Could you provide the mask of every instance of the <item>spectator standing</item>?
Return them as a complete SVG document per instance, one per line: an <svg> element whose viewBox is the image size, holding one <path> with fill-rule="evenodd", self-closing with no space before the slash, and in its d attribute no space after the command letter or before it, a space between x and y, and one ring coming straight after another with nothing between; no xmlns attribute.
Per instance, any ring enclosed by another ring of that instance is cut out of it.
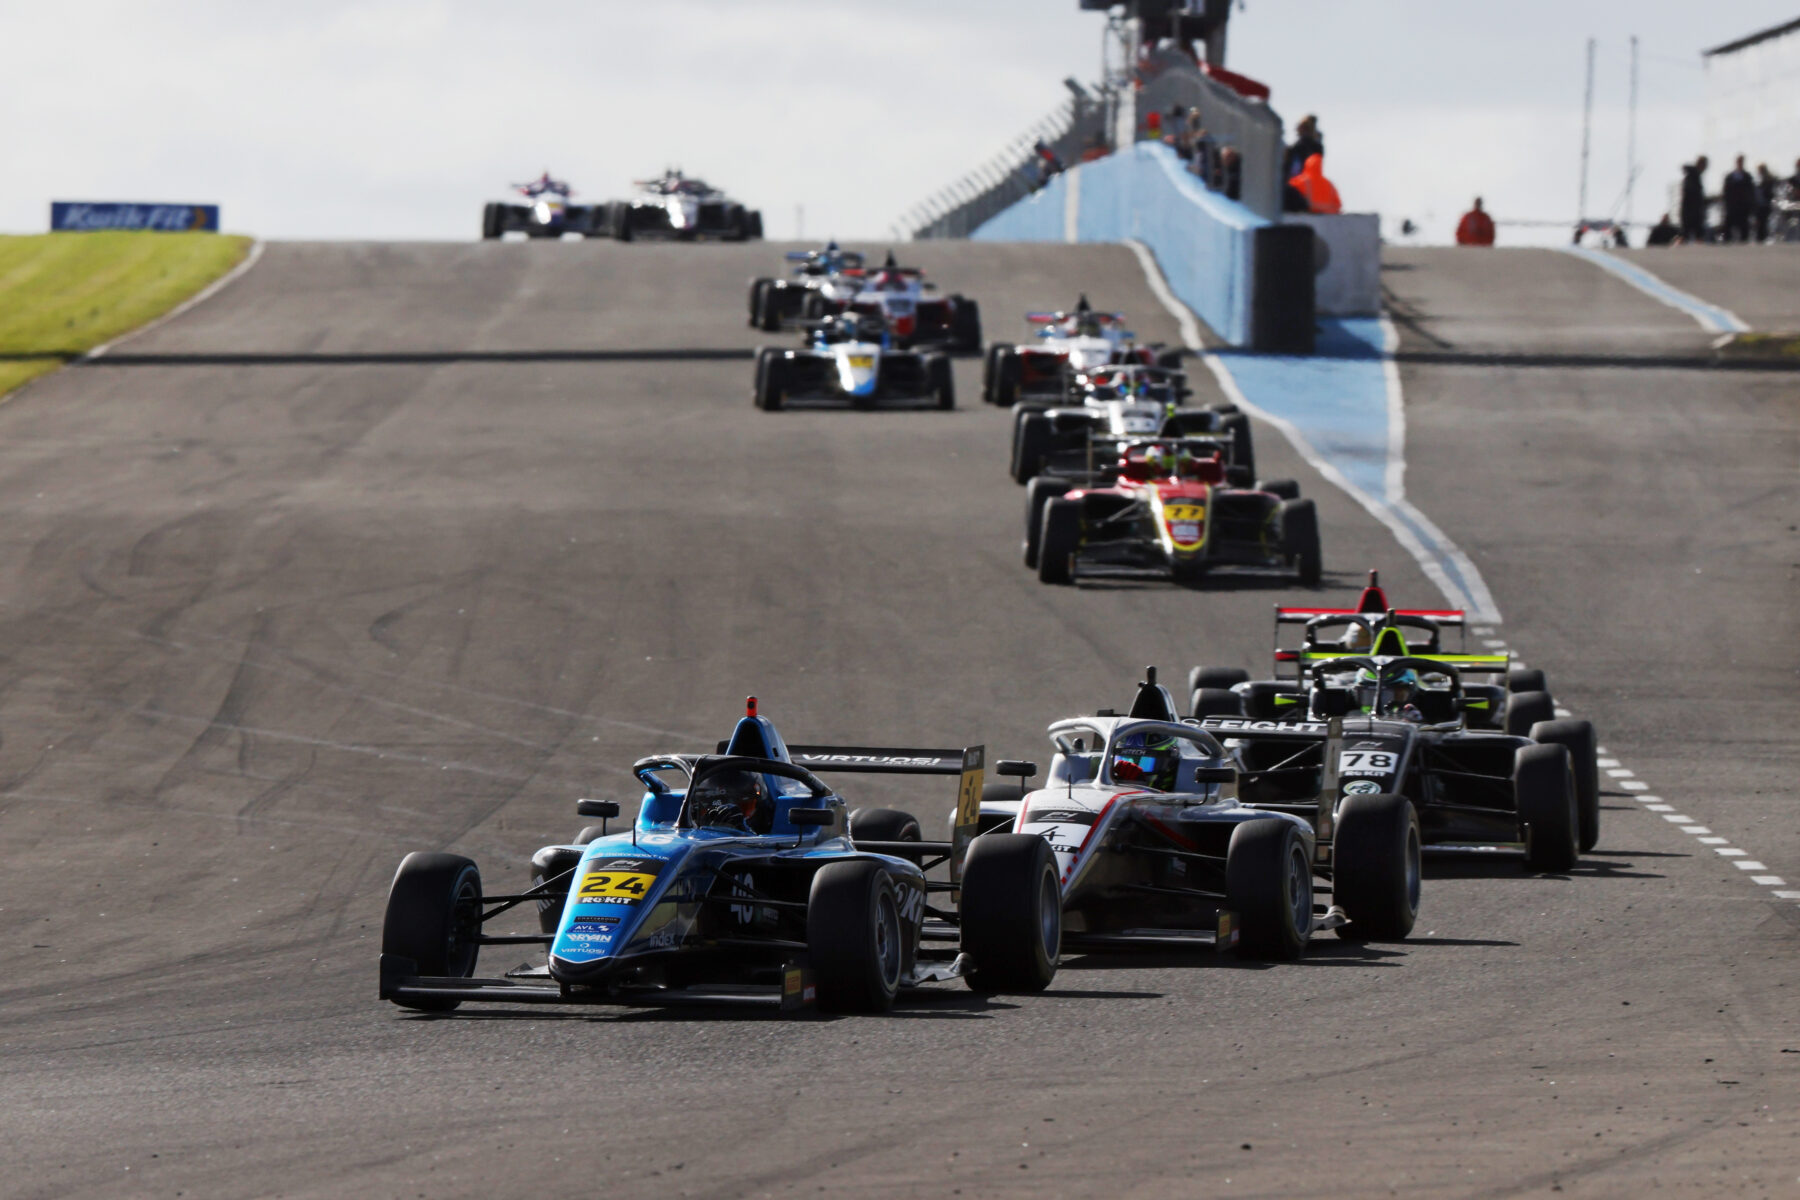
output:
<svg viewBox="0 0 1800 1200"><path fill-rule="evenodd" d="M1476 197L1469 212L1463 215L1456 230L1457 245L1491 247L1495 242L1495 227L1491 216L1484 211L1483 199Z"/></svg>
<svg viewBox="0 0 1800 1200"><path fill-rule="evenodd" d="M1284 162L1284 176L1290 178L1299 175L1304 171L1307 160L1314 155L1324 155L1324 145L1317 125L1318 119L1316 115L1308 114L1296 125L1296 139L1287 150Z"/></svg>
<svg viewBox="0 0 1800 1200"><path fill-rule="evenodd" d="M1700 155L1693 163L1684 167L1681 188L1680 215L1680 231L1683 242L1692 244L1706 242L1706 200L1704 174L1709 164L1706 155Z"/></svg>
<svg viewBox="0 0 1800 1200"><path fill-rule="evenodd" d="M1228 198L1235 201L1241 199L1242 162L1240 153L1236 148L1228 146L1220 150L1218 155L1219 175L1218 189Z"/></svg>
<svg viewBox="0 0 1800 1200"><path fill-rule="evenodd" d="M1757 169L1755 218L1754 234L1756 242L1761 243L1768 239L1776 188L1783 182L1775 176L1766 163L1761 163Z"/></svg>
<svg viewBox="0 0 1800 1200"><path fill-rule="evenodd" d="M1665 212L1656 224L1647 233L1646 246L1654 247L1667 246L1674 244L1680 233L1679 227L1671 220L1671 215Z"/></svg>
<svg viewBox="0 0 1800 1200"><path fill-rule="evenodd" d="M1745 167L1744 155L1737 155L1734 169L1724 178L1722 189L1726 241L1748 242L1750 238L1750 225L1757 199L1755 179Z"/></svg>
<svg viewBox="0 0 1800 1200"><path fill-rule="evenodd" d="M1315 214L1337 214L1342 212L1341 200L1335 187L1323 172L1323 152L1310 155L1305 161L1304 168L1287 182L1306 200L1309 211Z"/></svg>

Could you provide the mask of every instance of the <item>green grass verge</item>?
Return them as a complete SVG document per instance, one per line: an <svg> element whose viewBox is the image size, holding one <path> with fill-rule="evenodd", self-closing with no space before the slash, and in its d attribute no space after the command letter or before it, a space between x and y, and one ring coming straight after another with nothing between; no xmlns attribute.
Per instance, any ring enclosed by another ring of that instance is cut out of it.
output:
<svg viewBox="0 0 1800 1200"><path fill-rule="evenodd" d="M232 268L248 252L249 238L203 233L105 232L0 236L0 396L71 359L166 312Z"/></svg>

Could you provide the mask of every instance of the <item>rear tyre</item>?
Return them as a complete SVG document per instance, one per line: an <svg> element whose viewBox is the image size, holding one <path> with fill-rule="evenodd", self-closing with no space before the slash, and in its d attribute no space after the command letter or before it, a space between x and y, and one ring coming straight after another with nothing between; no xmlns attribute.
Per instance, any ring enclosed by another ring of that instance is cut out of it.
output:
<svg viewBox="0 0 1800 1200"><path fill-rule="evenodd" d="M1026 536L1024 548L1024 564L1031 569L1037 569L1044 507L1052 500L1062 498L1074 486L1070 481L1052 476L1039 476L1032 479L1027 486L1026 521Z"/></svg>
<svg viewBox="0 0 1800 1200"><path fill-rule="evenodd" d="M951 361L947 355L933 354L925 360L927 377L932 395L939 410L953 410L955 406L954 380Z"/></svg>
<svg viewBox="0 0 1800 1200"><path fill-rule="evenodd" d="M472 977L477 960L481 910L481 885L477 864L463 856L436 852L414 852L403 858L391 885L383 924L382 953L412 960L419 976ZM395 1001L403 1007L432 1012L453 1011L461 1001L450 999L422 998Z"/></svg>
<svg viewBox="0 0 1800 1200"><path fill-rule="evenodd" d="M1227 689L1249 681L1249 671L1239 668L1232 668L1201 666L1195 666L1190 671L1188 677L1188 685L1190 692L1203 688Z"/></svg>
<svg viewBox="0 0 1800 1200"><path fill-rule="evenodd" d="M895 882L880 865L867 859L829 863L813 876L807 908L807 941L820 1010L831 1012L881 1012L891 1007L904 969L906 930Z"/></svg>
<svg viewBox="0 0 1800 1200"><path fill-rule="evenodd" d="M1232 449L1231 466L1241 471L1244 476L1253 479L1256 473L1252 433L1248 418L1239 411L1224 416L1221 422L1221 432L1231 435L1233 444Z"/></svg>
<svg viewBox="0 0 1800 1200"><path fill-rule="evenodd" d="M1541 669L1521 668L1511 668L1507 674L1507 691L1512 692L1521 692L1534 691L1549 692L1546 675Z"/></svg>
<svg viewBox="0 0 1800 1200"><path fill-rule="evenodd" d="M1539 872L1564 872L1574 867L1577 857L1579 826L1571 761L1564 746L1535 744L1519 748L1515 755L1513 774L1514 793L1526 848L1526 865Z"/></svg>
<svg viewBox="0 0 1800 1200"><path fill-rule="evenodd" d="M978 302L959 296L953 296L952 352L963 354L980 354L982 349L982 333Z"/></svg>
<svg viewBox="0 0 1800 1200"><path fill-rule="evenodd" d="M1315 587L1319 585L1322 575L1322 560L1316 510L1312 499L1291 499L1280 502L1280 525L1283 550L1302 586Z"/></svg>
<svg viewBox="0 0 1800 1200"><path fill-rule="evenodd" d="M752 210L748 215L748 229L747 236L754 240L760 240L764 237L761 210Z"/></svg>
<svg viewBox="0 0 1800 1200"><path fill-rule="evenodd" d="M773 281L762 291L761 304L757 314L757 327L765 332L778 332L781 327L784 303L787 295L787 288L776 285Z"/></svg>
<svg viewBox="0 0 1800 1200"><path fill-rule="evenodd" d="M1256 490L1272 494L1283 500L1294 500L1299 498L1300 492L1298 481L1289 479L1278 479L1274 480L1257 481Z"/></svg>
<svg viewBox="0 0 1800 1200"><path fill-rule="evenodd" d="M1240 920L1239 952L1254 958L1291 960L1299 957L1312 930L1312 879L1303 839L1293 822L1273 817L1242 822L1232 831L1227 854L1227 901Z"/></svg>
<svg viewBox="0 0 1800 1200"><path fill-rule="evenodd" d="M997 370L997 359L1008 350L1004 345L996 343L988 348L984 360L982 382L982 398L985 403L995 404L995 385Z"/></svg>
<svg viewBox="0 0 1800 1200"><path fill-rule="evenodd" d="M774 281L768 277L759 277L752 281L748 297L748 323L753 327L759 327L765 303L765 295Z"/></svg>
<svg viewBox="0 0 1800 1200"><path fill-rule="evenodd" d="M1022 365L1018 354L1014 348L1002 346L1000 355L996 358L992 398L991 402L998 406L1009 407L1017 401L1020 382L1022 377Z"/></svg>
<svg viewBox="0 0 1800 1200"><path fill-rule="evenodd" d="M1540 691L1525 691L1510 694L1507 699L1505 723L1505 733L1516 736L1526 736L1534 724L1555 720L1554 704L1550 694Z"/></svg>
<svg viewBox="0 0 1800 1200"><path fill-rule="evenodd" d="M1182 369L1183 352L1180 348L1160 350L1156 355L1156 366L1166 369L1177 370Z"/></svg>
<svg viewBox="0 0 1800 1200"><path fill-rule="evenodd" d="M1599 785L1597 761L1597 737L1590 721L1576 719L1560 719L1535 723L1528 733L1533 742L1560 745L1569 749L1578 817L1578 847L1584 853L1597 845L1600 825Z"/></svg>
<svg viewBox="0 0 1800 1200"><path fill-rule="evenodd" d="M852 811L848 818L849 835L853 844L859 840L874 842L921 842L922 836L920 824L914 816L904 811L880 808L860 808ZM923 858L922 853L909 853L899 855L920 866Z"/></svg>
<svg viewBox="0 0 1800 1200"><path fill-rule="evenodd" d="M1332 853L1334 903L1342 907L1350 923L1336 929L1339 936L1348 940L1400 940L1409 935L1416 921L1420 900L1422 872L1421 837L1416 813L1407 797L1391 794L1347 796L1339 809Z"/></svg>
<svg viewBox="0 0 1800 1200"><path fill-rule="evenodd" d="M1059 498L1046 502L1039 537L1039 554L1037 570L1040 581L1051 584L1069 584L1073 582L1073 559L1079 547L1081 535L1081 501Z"/></svg>
<svg viewBox="0 0 1800 1200"><path fill-rule="evenodd" d="M963 868L960 905L961 945L972 961L966 980L971 989L981 992L1041 992L1055 977L1061 945L1061 890L1054 857L1047 840L1033 834L989 833L972 841Z"/></svg>
<svg viewBox="0 0 1800 1200"><path fill-rule="evenodd" d="M498 239L501 235L501 205L491 202L484 205L482 216L481 235L484 240L491 240Z"/></svg>
<svg viewBox="0 0 1800 1200"><path fill-rule="evenodd" d="M801 315L804 320L815 321L823 319L826 314L826 302L825 297L815 291L808 290L802 302Z"/></svg>
<svg viewBox="0 0 1800 1200"><path fill-rule="evenodd" d="M1044 471L1045 464L1054 444L1054 434L1050 417L1041 413L1027 415L1020 421L1012 466L1012 475L1017 483L1024 484Z"/></svg>
<svg viewBox="0 0 1800 1200"><path fill-rule="evenodd" d="M1244 715L1242 699L1234 692L1220 688L1202 687L1192 690L1190 700L1190 716L1195 719L1217 716L1229 716L1236 717Z"/></svg>
<svg viewBox="0 0 1800 1200"><path fill-rule="evenodd" d="M629 242L633 240L634 229L633 210L631 205L622 203L615 207L612 225L614 238L621 242Z"/></svg>
<svg viewBox="0 0 1800 1200"><path fill-rule="evenodd" d="M757 350L757 364L754 387L755 406L765 411L781 411L785 378L785 361L784 352L778 348L764 347Z"/></svg>

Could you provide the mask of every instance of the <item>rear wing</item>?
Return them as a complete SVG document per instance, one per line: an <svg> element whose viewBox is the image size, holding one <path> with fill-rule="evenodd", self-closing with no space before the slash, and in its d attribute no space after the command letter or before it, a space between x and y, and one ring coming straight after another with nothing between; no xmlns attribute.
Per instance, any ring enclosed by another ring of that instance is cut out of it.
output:
<svg viewBox="0 0 1800 1200"><path fill-rule="evenodd" d="M846 746L790 745L787 750L794 764L816 772L959 776L959 787L951 842L947 844L920 843L916 850L947 855L952 883L958 882L968 846L978 832L980 804L985 775L985 747L979 745L956 749L928 749ZM880 843L874 845L878 852L887 852Z"/></svg>

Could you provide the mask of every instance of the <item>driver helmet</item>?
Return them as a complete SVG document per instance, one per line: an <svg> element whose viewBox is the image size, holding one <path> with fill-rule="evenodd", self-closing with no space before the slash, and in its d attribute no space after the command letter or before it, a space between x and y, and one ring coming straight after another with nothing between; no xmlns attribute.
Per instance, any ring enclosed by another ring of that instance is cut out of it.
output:
<svg viewBox="0 0 1800 1200"><path fill-rule="evenodd" d="M1343 635L1341 643L1344 648L1351 650L1360 651L1368 649L1372 643L1372 637L1367 627L1360 622L1352 622L1348 627Z"/></svg>
<svg viewBox="0 0 1800 1200"><path fill-rule="evenodd" d="M1183 464L1191 460L1193 456L1183 447L1164 447L1160 445L1152 445L1145 450L1144 462L1159 472L1172 476L1180 475Z"/></svg>
<svg viewBox="0 0 1800 1200"><path fill-rule="evenodd" d="M772 808L764 781L754 772L738 769L714 771L703 777L698 786L689 791L689 808L694 826L750 832L759 814Z"/></svg>
<svg viewBox="0 0 1800 1200"><path fill-rule="evenodd" d="M1383 698L1387 701L1387 709L1398 710L1410 704L1419 686L1418 674L1408 667L1388 680ZM1376 713L1378 678L1378 671L1363 667L1357 673L1357 691L1360 705L1366 711Z"/></svg>
<svg viewBox="0 0 1800 1200"><path fill-rule="evenodd" d="M1112 761L1112 777L1115 782L1142 783L1156 790L1169 791L1174 784L1178 758L1175 740L1164 733L1152 730L1125 734L1115 742Z"/></svg>

